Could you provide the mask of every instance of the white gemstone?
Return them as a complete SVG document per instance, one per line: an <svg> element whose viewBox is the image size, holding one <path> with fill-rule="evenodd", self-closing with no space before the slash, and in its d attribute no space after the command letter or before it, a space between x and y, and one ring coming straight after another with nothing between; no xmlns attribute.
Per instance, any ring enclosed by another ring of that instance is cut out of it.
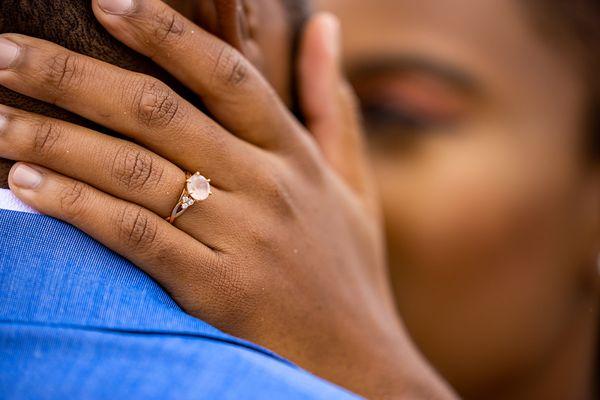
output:
<svg viewBox="0 0 600 400"><path fill-rule="evenodd" d="M187 190L189 194L193 199L197 201L201 201L205 200L209 197L211 190L210 184L208 180L202 175L197 174L190 177L187 183Z"/></svg>
<svg viewBox="0 0 600 400"><path fill-rule="evenodd" d="M184 208L184 210L188 208L190 206L186 203L185 203L181 206L183 210Z"/></svg>

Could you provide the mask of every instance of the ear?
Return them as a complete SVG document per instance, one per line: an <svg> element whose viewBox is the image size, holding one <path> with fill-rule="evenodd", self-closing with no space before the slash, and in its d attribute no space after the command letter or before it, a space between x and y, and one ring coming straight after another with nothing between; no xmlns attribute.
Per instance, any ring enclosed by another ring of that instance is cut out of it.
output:
<svg viewBox="0 0 600 400"><path fill-rule="evenodd" d="M256 64L260 63L257 51L257 46L253 37L253 25L255 9L245 0L195 0L196 7L195 16L196 22L205 29L217 36L234 47L243 54L252 62Z"/></svg>

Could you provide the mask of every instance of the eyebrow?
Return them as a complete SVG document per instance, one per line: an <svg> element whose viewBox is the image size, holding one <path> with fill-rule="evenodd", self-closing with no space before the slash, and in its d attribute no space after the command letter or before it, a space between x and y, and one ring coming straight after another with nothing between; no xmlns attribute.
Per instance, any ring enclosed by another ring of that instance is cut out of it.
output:
<svg viewBox="0 0 600 400"><path fill-rule="evenodd" d="M480 86L477 80L467 72L454 67L449 64L419 55L397 55L385 57L374 57L366 61L362 61L350 62L346 72L351 80L356 80L371 76L385 74L392 74L406 72L420 72L428 74L443 80L463 90L471 92L477 92Z"/></svg>

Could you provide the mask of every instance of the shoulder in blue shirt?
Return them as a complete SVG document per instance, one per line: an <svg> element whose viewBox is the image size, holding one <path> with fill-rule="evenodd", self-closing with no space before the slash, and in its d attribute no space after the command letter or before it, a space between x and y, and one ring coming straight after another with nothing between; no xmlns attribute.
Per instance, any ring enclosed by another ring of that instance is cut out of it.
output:
<svg viewBox="0 0 600 400"><path fill-rule="evenodd" d="M206 323L186 315L156 283L136 267L71 226L48 217L0 209L0 397L8 399L105 399L124 398L165 399L256 399L260 398L313 399L351 399L355 396L300 369L273 353L256 345L227 335Z"/></svg>

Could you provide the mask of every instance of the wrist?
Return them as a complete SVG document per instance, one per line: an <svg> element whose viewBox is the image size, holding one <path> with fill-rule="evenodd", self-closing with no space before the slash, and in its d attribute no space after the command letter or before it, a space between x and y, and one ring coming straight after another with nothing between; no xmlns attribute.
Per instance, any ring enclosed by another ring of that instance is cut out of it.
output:
<svg viewBox="0 0 600 400"><path fill-rule="evenodd" d="M395 327L382 330L378 333L372 332L364 344L355 347L361 347L360 351L351 352L355 358L350 362L361 367L353 370L353 377L350 373L344 379L351 384L345 386L369 399L426 399L443 400L458 399L449 386L438 374L418 350L401 324L397 323Z"/></svg>

